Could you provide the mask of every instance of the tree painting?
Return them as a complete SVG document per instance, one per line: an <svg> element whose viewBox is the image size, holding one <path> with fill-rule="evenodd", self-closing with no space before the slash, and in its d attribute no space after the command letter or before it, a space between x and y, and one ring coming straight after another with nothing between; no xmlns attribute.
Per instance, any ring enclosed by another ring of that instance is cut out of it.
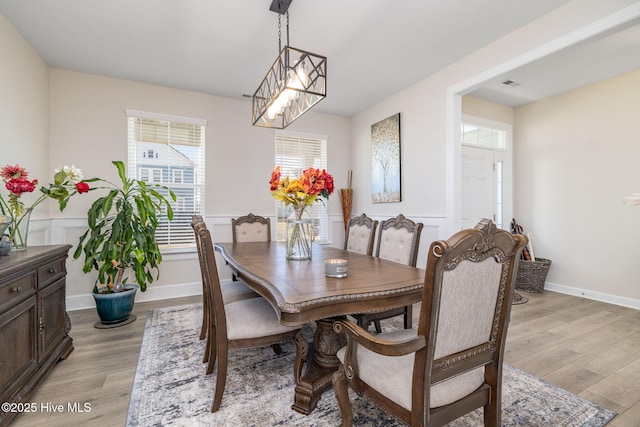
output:
<svg viewBox="0 0 640 427"><path fill-rule="evenodd" d="M372 203L401 202L400 160L400 115L399 113L371 125L372 163Z"/></svg>

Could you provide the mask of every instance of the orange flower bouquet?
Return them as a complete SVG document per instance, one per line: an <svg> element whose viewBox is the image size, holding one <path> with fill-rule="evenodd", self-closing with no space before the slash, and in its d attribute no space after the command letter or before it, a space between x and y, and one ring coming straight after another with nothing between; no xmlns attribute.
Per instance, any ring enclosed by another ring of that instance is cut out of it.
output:
<svg viewBox="0 0 640 427"><path fill-rule="evenodd" d="M322 201L321 197L327 199L334 190L333 176L323 169L307 168L299 178L293 179L286 177L281 179L280 166L276 166L271 175L270 188L272 195L275 199L293 207L294 211L293 218L287 219L287 259L311 259L311 244L315 235L310 217L304 219L305 208L317 201Z"/></svg>

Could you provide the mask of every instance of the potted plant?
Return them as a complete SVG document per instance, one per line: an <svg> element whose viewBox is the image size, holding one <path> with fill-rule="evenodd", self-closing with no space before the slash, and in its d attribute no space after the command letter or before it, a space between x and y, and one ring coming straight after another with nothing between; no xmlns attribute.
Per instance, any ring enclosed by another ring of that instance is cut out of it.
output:
<svg viewBox="0 0 640 427"><path fill-rule="evenodd" d="M95 200L88 212L88 230L81 236L73 256L76 260L84 253L83 272L88 273L94 270L98 273L92 292L102 325L112 325L135 320L135 316L130 316L138 287L143 293L151 282L159 277L158 267L163 259L155 236L160 213L164 211L168 220L173 220L173 213L168 197L175 202L176 196L169 188L159 185L149 185L143 181L127 178L123 161L113 161L121 181L118 185L102 179L95 180L108 185L99 188L109 189L108 194ZM136 284L127 283L129 270L135 277Z"/></svg>

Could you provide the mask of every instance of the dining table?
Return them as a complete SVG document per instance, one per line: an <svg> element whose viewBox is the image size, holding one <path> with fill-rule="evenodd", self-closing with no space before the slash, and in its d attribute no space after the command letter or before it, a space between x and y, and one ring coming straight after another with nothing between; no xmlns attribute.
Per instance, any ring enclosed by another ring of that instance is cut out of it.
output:
<svg viewBox="0 0 640 427"><path fill-rule="evenodd" d="M311 340L299 332L295 337L296 355L294 366L295 391L292 408L296 411L308 415L315 409L323 392L331 387L331 377L340 365L336 353L345 343L345 337L333 331L333 323L351 314L380 311L410 305L421 301L425 270L322 244L314 244L312 258L308 260L287 260L285 242L268 242L216 243L215 247L235 276L245 283L269 302L284 325L299 326L315 322L315 329ZM347 260L347 277L328 277L325 273L325 263L327 259Z"/></svg>

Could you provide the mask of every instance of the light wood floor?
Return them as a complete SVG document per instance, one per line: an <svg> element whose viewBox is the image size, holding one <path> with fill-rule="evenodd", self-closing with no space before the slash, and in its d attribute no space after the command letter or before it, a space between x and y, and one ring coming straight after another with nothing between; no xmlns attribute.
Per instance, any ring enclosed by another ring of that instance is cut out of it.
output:
<svg viewBox="0 0 640 427"><path fill-rule="evenodd" d="M529 299L529 303L513 306L506 350L506 362L593 401L620 414L608 426L615 427L640 427L640 311L546 291L541 294L521 293ZM137 363L147 310L152 307L167 306L200 301L197 297L136 304L134 313L139 317L137 321L121 328L102 330L94 329L93 324L97 319L94 309L70 312L75 350L68 359L59 363L30 400L40 407L48 403L61 404L65 407L65 413L55 413L38 410L35 414L21 414L10 426L46 427L93 426L123 426L126 418L130 390ZM69 413L66 409L68 403L89 403L92 411L83 413Z"/></svg>

